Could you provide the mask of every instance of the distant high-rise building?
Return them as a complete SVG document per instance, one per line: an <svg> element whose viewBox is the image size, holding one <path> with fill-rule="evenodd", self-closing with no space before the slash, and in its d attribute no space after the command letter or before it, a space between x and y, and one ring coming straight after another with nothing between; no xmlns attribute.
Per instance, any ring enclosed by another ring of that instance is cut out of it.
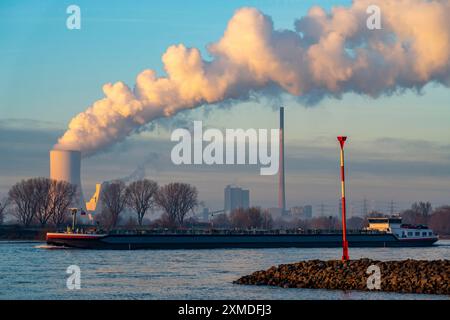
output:
<svg viewBox="0 0 450 320"><path fill-rule="evenodd" d="M225 189L224 192L225 199L224 204L224 208L225 212L230 212L234 210L239 208L248 209L250 204L250 199L249 190L240 188L240 187L228 185Z"/></svg>
<svg viewBox="0 0 450 320"><path fill-rule="evenodd" d="M313 213L312 212L312 206L310 205L306 205L303 207L303 211L304 217L309 219L312 218Z"/></svg>
<svg viewBox="0 0 450 320"><path fill-rule="evenodd" d="M250 204L250 199L249 190L247 189L242 189L241 193L242 201L242 208L246 209L249 208Z"/></svg>

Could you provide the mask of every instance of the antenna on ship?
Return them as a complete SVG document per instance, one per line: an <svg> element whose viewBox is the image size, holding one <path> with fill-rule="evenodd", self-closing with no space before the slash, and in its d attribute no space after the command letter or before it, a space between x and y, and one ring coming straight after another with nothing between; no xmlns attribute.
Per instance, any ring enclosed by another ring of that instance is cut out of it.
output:
<svg viewBox="0 0 450 320"><path fill-rule="evenodd" d="M74 207L69 209L72 215L72 232L75 233L75 230L77 222L77 214L79 210L81 215L86 215L86 213L82 208L78 208Z"/></svg>

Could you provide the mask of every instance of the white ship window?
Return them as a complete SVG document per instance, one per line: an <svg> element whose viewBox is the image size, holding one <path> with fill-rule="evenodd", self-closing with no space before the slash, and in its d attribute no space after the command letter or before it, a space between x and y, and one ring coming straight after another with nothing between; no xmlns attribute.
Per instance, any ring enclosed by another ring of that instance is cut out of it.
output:
<svg viewBox="0 0 450 320"><path fill-rule="evenodd" d="M427 233L426 232L422 232L422 236L427 236Z"/></svg>
<svg viewBox="0 0 450 320"><path fill-rule="evenodd" d="M420 232L415 232L415 236L420 236Z"/></svg>
<svg viewBox="0 0 450 320"><path fill-rule="evenodd" d="M431 231L427 233L429 234L427 235L432 236L433 233Z"/></svg>
<svg viewBox="0 0 450 320"><path fill-rule="evenodd" d="M408 236L412 236L414 234L412 232L408 232Z"/></svg>

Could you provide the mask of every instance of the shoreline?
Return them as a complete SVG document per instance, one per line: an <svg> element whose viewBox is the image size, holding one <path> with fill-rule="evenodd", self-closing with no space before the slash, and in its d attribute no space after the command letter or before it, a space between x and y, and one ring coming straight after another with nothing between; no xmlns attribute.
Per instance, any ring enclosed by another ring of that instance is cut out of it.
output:
<svg viewBox="0 0 450 320"><path fill-rule="evenodd" d="M380 292L410 293L417 294L450 295L450 260L411 260L383 261L367 259L344 261L337 260L311 260L288 264L282 264L278 266L273 266L266 270L257 271L233 281L234 284L247 285L257 285L276 286L284 288L297 288L320 289L352 291L350 290Z"/></svg>
<svg viewBox="0 0 450 320"><path fill-rule="evenodd" d="M0 225L0 242L8 241L8 242L31 241L39 241L41 242L46 240L46 233L51 231L55 229L53 228L29 227L24 227L16 225Z"/></svg>

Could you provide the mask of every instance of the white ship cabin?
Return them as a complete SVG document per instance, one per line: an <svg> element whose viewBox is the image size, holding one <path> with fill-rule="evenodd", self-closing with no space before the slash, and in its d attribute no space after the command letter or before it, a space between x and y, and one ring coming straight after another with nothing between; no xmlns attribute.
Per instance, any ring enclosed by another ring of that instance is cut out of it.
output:
<svg viewBox="0 0 450 320"><path fill-rule="evenodd" d="M398 216L393 217L382 217L370 218L368 219L369 225L365 230L371 230L383 232L392 233L401 239L422 239L437 238L433 231L426 226L422 225L414 225L402 224L402 218Z"/></svg>

